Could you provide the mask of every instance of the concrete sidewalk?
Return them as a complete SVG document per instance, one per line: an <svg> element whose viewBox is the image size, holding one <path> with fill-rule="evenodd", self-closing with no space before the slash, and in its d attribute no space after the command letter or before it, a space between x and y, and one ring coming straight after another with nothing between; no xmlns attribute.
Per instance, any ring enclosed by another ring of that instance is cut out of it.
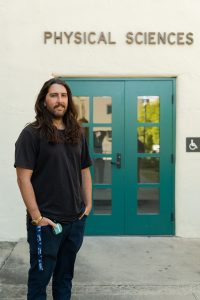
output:
<svg viewBox="0 0 200 300"><path fill-rule="evenodd" d="M187 239L172 237L85 237L84 243L78 255L75 271L72 300L98 300L102 299L145 300L200 300L200 239ZM26 282L28 266L28 247L25 240L21 240L17 243L0 243L0 299L26 299ZM48 299L52 299L50 295L51 293L49 286L48 292L49 296Z"/></svg>

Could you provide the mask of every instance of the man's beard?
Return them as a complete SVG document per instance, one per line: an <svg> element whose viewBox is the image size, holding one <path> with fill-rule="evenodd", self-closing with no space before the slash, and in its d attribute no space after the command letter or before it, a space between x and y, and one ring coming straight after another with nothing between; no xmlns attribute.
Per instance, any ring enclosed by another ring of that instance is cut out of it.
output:
<svg viewBox="0 0 200 300"><path fill-rule="evenodd" d="M62 119L65 114L67 110L67 109L64 105L60 104L56 106L52 109L46 108L49 113L50 114L52 118L57 120ZM62 107L65 108L61 111L56 111L56 107L57 109L58 107Z"/></svg>

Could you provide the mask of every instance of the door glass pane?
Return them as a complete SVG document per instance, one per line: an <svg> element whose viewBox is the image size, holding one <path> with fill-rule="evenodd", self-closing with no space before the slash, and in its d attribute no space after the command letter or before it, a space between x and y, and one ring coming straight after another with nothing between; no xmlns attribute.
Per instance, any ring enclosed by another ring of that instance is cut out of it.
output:
<svg viewBox="0 0 200 300"><path fill-rule="evenodd" d="M108 96L105 96L101 97L93 97L93 123L112 123L112 97Z"/></svg>
<svg viewBox="0 0 200 300"><path fill-rule="evenodd" d="M94 148L94 152L96 153L111 154L112 152L112 128L110 127L94 127L93 130Z"/></svg>
<svg viewBox="0 0 200 300"><path fill-rule="evenodd" d="M137 133L138 135L138 152L141 153L159 153L160 151L160 134L159 127L138 127Z"/></svg>
<svg viewBox="0 0 200 300"><path fill-rule="evenodd" d="M73 101L75 105L76 109L78 113L78 120L82 123L88 123L89 121L89 97L83 96L73 96Z"/></svg>
<svg viewBox="0 0 200 300"><path fill-rule="evenodd" d="M159 190L158 188L138 188L137 203L137 213L139 214L143 214L154 213L158 214L160 209Z"/></svg>
<svg viewBox="0 0 200 300"><path fill-rule="evenodd" d="M110 188L100 189L97 188L93 190L94 215L95 214L103 214L110 215L112 212L112 193Z"/></svg>
<svg viewBox="0 0 200 300"><path fill-rule="evenodd" d="M101 157L103 158L98 158L94 159L94 183L103 184L111 184L111 158L109 157Z"/></svg>
<svg viewBox="0 0 200 300"><path fill-rule="evenodd" d="M159 183L159 158L146 157L144 158L138 158L138 183Z"/></svg>
<svg viewBox="0 0 200 300"><path fill-rule="evenodd" d="M160 120L160 103L159 96L140 96L137 98L138 102L138 122L144 122L142 123L149 122L153 122L158 123Z"/></svg>

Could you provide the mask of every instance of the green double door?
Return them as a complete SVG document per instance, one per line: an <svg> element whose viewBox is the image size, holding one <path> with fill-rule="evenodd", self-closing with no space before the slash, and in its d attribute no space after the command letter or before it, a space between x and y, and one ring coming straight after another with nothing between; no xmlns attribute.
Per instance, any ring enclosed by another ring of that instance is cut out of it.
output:
<svg viewBox="0 0 200 300"><path fill-rule="evenodd" d="M78 111L78 117L84 129L93 161L91 169L93 180L93 209L87 221L86 235L169 235L174 234L174 161L173 157L174 149L173 107L174 79L104 79L62 78L68 83L72 90L73 100Z"/></svg>

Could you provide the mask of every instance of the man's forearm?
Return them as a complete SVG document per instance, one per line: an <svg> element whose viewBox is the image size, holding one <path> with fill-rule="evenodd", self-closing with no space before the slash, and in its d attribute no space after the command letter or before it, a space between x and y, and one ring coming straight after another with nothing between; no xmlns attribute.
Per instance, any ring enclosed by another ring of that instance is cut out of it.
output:
<svg viewBox="0 0 200 300"><path fill-rule="evenodd" d="M22 180L18 179L18 183L20 190L21 194L27 209L32 219L36 219L40 216L40 212L37 204L35 195L31 181L27 179L26 180Z"/></svg>
<svg viewBox="0 0 200 300"><path fill-rule="evenodd" d="M89 168L87 168L82 170L82 190L84 202L86 206L90 211L92 207L92 183L91 176Z"/></svg>

